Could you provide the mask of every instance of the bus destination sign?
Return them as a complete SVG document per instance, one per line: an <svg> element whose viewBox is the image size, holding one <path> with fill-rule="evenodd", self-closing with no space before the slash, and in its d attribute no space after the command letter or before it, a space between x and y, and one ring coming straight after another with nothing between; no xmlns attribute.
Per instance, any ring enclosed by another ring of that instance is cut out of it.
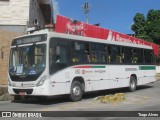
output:
<svg viewBox="0 0 160 120"><path fill-rule="evenodd" d="M25 37L18 38L13 40L12 42L12 46L20 45L25 44L34 43L39 42L46 41L47 37L47 35L45 34L41 35L37 35Z"/></svg>

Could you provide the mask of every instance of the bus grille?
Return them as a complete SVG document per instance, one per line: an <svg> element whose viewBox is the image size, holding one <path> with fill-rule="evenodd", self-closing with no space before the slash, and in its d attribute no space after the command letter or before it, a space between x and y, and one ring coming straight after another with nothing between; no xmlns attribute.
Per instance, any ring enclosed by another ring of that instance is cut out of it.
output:
<svg viewBox="0 0 160 120"><path fill-rule="evenodd" d="M32 94L33 90L34 89L13 89L13 91L17 94L19 94L21 92L26 92L28 94Z"/></svg>

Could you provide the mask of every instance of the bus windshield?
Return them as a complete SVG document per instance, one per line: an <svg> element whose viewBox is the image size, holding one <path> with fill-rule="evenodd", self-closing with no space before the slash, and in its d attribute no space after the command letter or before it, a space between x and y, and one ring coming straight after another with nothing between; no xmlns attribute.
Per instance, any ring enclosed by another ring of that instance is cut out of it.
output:
<svg viewBox="0 0 160 120"><path fill-rule="evenodd" d="M21 47L16 47L11 49L10 56L9 69L9 73L11 77L14 76L38 76L44 71L46 64L46 44L32 44L34 45L30 45Z"/></svg>

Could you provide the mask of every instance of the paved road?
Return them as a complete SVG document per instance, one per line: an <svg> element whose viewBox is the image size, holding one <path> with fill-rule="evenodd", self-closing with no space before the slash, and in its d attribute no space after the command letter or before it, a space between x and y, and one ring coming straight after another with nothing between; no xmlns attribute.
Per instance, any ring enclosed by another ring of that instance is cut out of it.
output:
<svg viewBox="0 0 160 120"><path fill-rule="evenodd" d="M139 87L136 92L128 92L127 89L123 89L109 90L96 92L90 93L85 95L83 100L78 102L71 102L67 99L64 96L46 100L44 101L33 99L26 100L14 102L15 101L10 101L0 102L0 111L160 111L160 81L158 81L154 83ZM118 92L125 93L125 101L121 102L113 103L105 103L95 102L94 99L95 97L103 95L108 95L113 94ZM118 118L111 117L107 119L114 120ZM89 120L92 118L82 118L85 119ZM149 118L152 119L159 119L157 118ZM63 119L61 118L55 118L58 119ZM100 118L102 119L106 119L107 118ZM95 118L95 120L99 119ZM133 119L135 118L131 118L129 119ZM138 118L136 119L140 119L142 118ZM49 119L51 118L46 118ZM69 119L71 118L66 118Z"/></svg>

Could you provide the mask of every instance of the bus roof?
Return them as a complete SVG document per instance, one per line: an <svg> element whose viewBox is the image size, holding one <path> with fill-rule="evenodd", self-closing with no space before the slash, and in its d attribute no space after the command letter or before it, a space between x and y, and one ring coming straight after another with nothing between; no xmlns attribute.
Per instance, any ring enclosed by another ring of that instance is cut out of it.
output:
<svg viewBox="0 0 160 120"><path fill-rule="evenodd" d="M79 41L86 41L91 42L102 43L116 45L123 46L127 46L139 48L152 49L152 47L150 46L143 45L139 44L127 43L122 42L108 41L103 39L93 38L80 36L68 34L58 33L54 32L50 32L47 34L51 37L65 38Z"/></svg>
<svg viewBox="0 0 160 120"><path fill-rule="evenodd" d="M21 38L25 37L34 36L45 34L48 34L46 35L50 38L53 37L57 38L55 37L60 38L65 38L73 40L88 42L102 43L115 45L124 46L128 46L138 48L153 49L151 48L153 47L144 45L131 43L120 42L110 41L103 39L95 38L80 36L68 34L53 32L39 31L31 34L30 34L17 37L15 39Z"/></svg>

